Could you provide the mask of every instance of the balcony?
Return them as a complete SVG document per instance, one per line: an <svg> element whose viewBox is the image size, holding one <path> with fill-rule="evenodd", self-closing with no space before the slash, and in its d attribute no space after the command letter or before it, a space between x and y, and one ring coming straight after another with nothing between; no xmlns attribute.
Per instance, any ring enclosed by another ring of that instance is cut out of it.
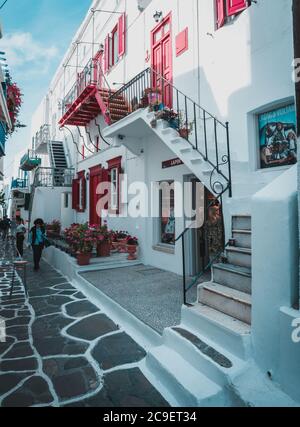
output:
<svg viewBox="0 0 300 427"><path fill-rule="evenodd" d="M63 116L59 122L61 126L67 125L84 126L88 125L90 121L96 118L101 112L101 108L97 99L98 92L97 83L99 79L98 72L100 66L96 59L92 59L78 76L77 80L63 101Z"/></svg>
<svg viewBox="0 0 300 427"><path fill-rule="evenodd" d="M31 171L35 169L37 167L41 165L41 158L39 158L36 154L36 152L32 150L28 150L28 151L22 158L20 162L20 169L24 171Z"/></svg>
<svg viewBox="0 0 300 427"><path fill-rule="evenodd" d="M72 183L74 176L74 169L59 169L40 167L36 170L33 185L35 188L40 187L51 187L49 188L58 187L72 187Z"/></svg>
<svg viewBox="0 0 300 427"><path fill-rule="evenodd" d="M48 143L50 139L50 133L49 129L50 125L44 124L36 134L34 138L35 152L35 153L40 154L48 154Z"/></svg>
<svg viewBox="0 0 300 427"><path fill-rule="evenodd" d="M28 180L27 178L23 179L17 178L19 179L13 179L12 182L11 189L14 190L24 189L28 189Z"/></svg>

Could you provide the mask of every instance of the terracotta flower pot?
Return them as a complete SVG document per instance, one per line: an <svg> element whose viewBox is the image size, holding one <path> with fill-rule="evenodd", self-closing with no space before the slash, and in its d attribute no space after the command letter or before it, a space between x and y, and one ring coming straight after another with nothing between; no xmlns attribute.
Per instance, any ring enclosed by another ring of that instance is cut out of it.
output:
<svg viewBox="0 0 300 427"><path fill-rule="evenodd" d="M125 238L126 239L121 239L118 241L119 247L119 252L121 253L125 253L127 252L126 247L127 243L127 239Z"/></svg>
<svg viewBox="0 0 300 427"><path fill-rule="evenodd" d="M129 255L127 259L130 260L136 260L137 258L136 254L137 250L137 245L127 245L127 251Z"/></svg>
<svg viewBox="0 0 300 427"><path fill-rule="evenodd" d="M111 247L113 251L118 251L119 249L119 242L111 242Z"/></svg>
<svg viewBox="0 0 300 427"><path fill-rule="evenodd" d="M88 265L90 264L91 254L92 253L77 253L77 262L79 266L83 266Z"/></svg>
<svg viewBox="0 0 300 427"><path fill-rule="evenodd" d="M185 128L181 128L183 129L179 129L179 133L182 138L188 139L189 134L189 130Z"/></svg>
<svg viewBox="0 0 300 427"><path fill-rule="evenodd" d="M100 257L109 257L110 255L111 245L110 241L102 241L104 242L99 242L97 245L97 256Z"/></svg>

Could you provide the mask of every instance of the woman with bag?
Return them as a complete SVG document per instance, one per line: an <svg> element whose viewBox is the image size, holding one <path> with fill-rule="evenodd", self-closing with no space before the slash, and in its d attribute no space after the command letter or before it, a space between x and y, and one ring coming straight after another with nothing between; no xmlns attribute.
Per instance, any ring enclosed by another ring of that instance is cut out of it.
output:
<svg viewBox="0 0 300 427"><path fill-rule="evenodd" d="M34 271L39 271L40 267L39 265L42 255L43 250L45 247L47 240L46 234L46 230L44 222L42 219L36 219L34 222L34 227L30 230L29 237L29 243L32 247L33 251Z"/></svg>

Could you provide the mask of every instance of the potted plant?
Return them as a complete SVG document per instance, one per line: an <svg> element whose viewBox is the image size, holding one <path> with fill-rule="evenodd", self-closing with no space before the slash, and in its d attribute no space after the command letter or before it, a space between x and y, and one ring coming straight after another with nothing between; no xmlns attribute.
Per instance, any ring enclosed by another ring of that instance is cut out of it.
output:
<svg viewBox="0 0 300 427"><path fill-rule="evenodd" d="M117 236L117 233L116 232L112 232L111 235L111 247L114 252L117 252L119 249L119 244Z"/></svg>
<svg viewBox="0 0 300 427"><path fill-rule="evenodd" d="M178 131L181 137L186 139L188 140L189 135L192 133L193 129L194 121L188 122L187 118L185 116L181 111L178 116L178 121L179 127Z"/></svg>
<svg viewBox="0 0 300 427"><path fill-rule="evenodd" d="M61 229L61 224L59 220L53 220L51 223L46 225L47 235L50 238L58 238L60 237Z"/></svg>
<svg viewBox="0 0 300 427"><path fill-rule="evenodd" d="M88 224L73 224L70 228L66 229L65 232L66 240L69 245L71 249L72 254L76 256L78 265L82 266L83 265L89 265L92 252L95 242L94 232L89 228Z"/></svg>
<svg viewBox="0 0 300 427"><path fill-rule="evenodd" d="M138 246L139 245L138 240L136 237L128 236L127 239L126 245L127 253L129 254L127 259L130 260L136 260L137 258L136 254Z"/></svg>
<svg viewBox="0 0 300 427"><path fill-rule="evenodd" d="M110 256L111 244L111 233L108 229L107 225L103 225L105 226L97 227L95 231L95 236L97 252L97 256L100 257L108 257Z"/></svg>
<svg viewBox="0 0 300 427"><path fill-rule="evenodd" d="M118 244L118 248L120 253L126 253L126 249L128 234L128 232L124 231L117 231L116 234L118 236L116 236Z"/></svg>

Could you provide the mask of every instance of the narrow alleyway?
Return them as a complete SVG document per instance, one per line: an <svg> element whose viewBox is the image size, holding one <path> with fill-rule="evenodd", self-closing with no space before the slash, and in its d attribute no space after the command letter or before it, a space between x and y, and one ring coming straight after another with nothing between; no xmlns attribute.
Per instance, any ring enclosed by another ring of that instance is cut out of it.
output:
<svg viewBox="0 0 300 427"><path fill-rule="evenodd" d="M139 363L146 355L144 350L115 323L90 302L47 263L42 262L40 273L32 272L32 265L28 265L28 276L29 300L26 301L21 283L17 284L12 299L9 298L9 273L0 274L0 294L1 298L0 315L6 319L6 330L7 338L5 343L0 343L0 407L25 406L81 406L92 407L169 406L163 398L144 376L139 368Z"/></svg>

